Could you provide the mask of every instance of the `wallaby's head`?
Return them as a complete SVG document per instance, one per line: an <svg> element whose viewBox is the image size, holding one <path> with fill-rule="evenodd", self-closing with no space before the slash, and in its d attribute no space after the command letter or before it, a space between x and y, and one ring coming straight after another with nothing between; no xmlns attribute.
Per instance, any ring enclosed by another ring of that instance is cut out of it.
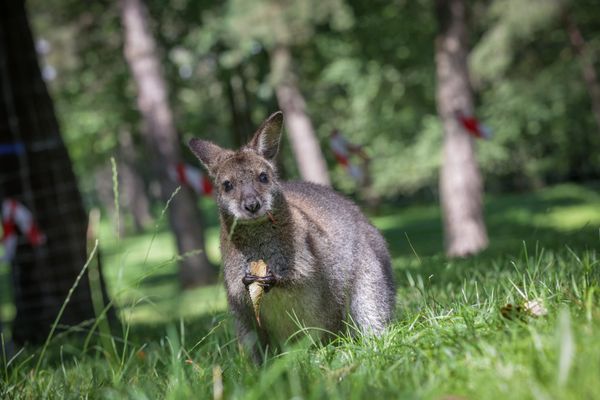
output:
<svg viewBox="0 0 600 400"><path fill-rule="evenodd" d="M260 219L270 212L273 206L273 201L280 189L276 176L275 159L278 151L283 121L283 113L278 111L266 119L256 132L248 144L236 151L224 149L208 141L193 138L189 143L191 149L205 167L214 182L217 201L221 211L242 221L250 221Z"/></svg>

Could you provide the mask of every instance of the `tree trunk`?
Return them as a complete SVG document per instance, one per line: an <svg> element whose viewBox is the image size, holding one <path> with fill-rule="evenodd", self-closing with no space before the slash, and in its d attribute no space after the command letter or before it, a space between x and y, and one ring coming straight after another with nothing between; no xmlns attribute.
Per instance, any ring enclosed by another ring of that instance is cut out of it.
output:
<svg viewBox="0 0 600 400"><path fill-rule="evenodd" d="M150 211L150 203L146 194L144 182L137 169L138 162L136 152L130 132L126 128L119 133L119 150L120 154L119 173L124 194L124 204L127 209L132 215L135 232L140 233L152 223L152 219Z"/></svg>
<svg viewBox="0 0 600 400"><path fill-rule="evenodd" d="M466 20L466 8L464 0L437 0L436 4L440 30L436 39L437 102L438 112L442 121L444 132L443 161L440 177L440 193L443 213L446 251L447 255L461 257L479 252L487 246L488 240L482 209L482 179L476 159L473 140L459 124L456 115L459 111L466 115L473 115L474 108L467 63L468 46L467 48L468 34Z"/></svg>
<svg viewBox="0 0 600 400"><path fill-rule="evenodd" d="M290 51L287 46L278 46L273 49L271 56L271 70L273 74L277 100L284 114L284 118L294 154L297 161L301 177L305 180L329 186L330 182L327 166L311 121L307 114L305 101L298 87L293 69Z"/></svg>
<svg viewBox="0 0 600 400"><path fill-rule="evenodd" d="M148 25L148 10L141 0L120 0L122 22L125 33L125 56L133 75L138 91L137 103L144 122L143 133L153 156L152 161L161 186L161 197L165 204L179 185L168 176L168 168L181 160L180 141L175 126L172 113L168 103L167 89L160 65L155 42ZM189 188L182 187L181 191L174 197L169 207L168 212L171 228L176 238L178 253L186 255L179 265L180 279L183 286L187 287L210 283L216 279L217 271L209 263L204 250L204 237L199 213L195 201L195 197Z"/></svg>
<svg viewBox="0 0 600 400"><path fill-rule="evenodd" d="M581 69L583 79L590 98L592 109L597 125L600 131L600 86L594 65L585 40L579 28L571 16L566 11L563 17L571 45L578 59Z"/></svg>
<svg viewBox="0 0 600 400"><path fill-rule="evenodd" d="M252 134L252 125L250 115L250 109L244 74L239 65L235 70L227 69L219 67L219 78L223 86L227 101L229 105L231 120L231 130L234 147L239 148L246 144L249 140Z"/></svg>
<svg viewBox="0 0 600 400"><path fill-rule="evenodd" d="M224 86L227 99L230 108L231 122L231 129L234 147L239 148L243 146L246 142L246 136L249 135L249 131L245 131L236 99L234 87L231 81L231 77L228 71L221 73L221 80Z"/></svg>
<svg viewBox="0 0 600 400"><path fill-rule="evenodd" d="M32 247L21 233L16 256L12 262L12 271L16 316L12 326L15 343L39 343L46 339L49 330L87 258L86 241L87 218L69 156L62 140L51 100L41 74L23 0L5 0L0 3L0 143L14 147L13 151L0 155L0 199L14 198L31 211L46 239L45 243ZM72 326L95 318L88 277L84 275L73 293L58 326ZM99 279L99 292L106 296L101 273Z"/></svg>

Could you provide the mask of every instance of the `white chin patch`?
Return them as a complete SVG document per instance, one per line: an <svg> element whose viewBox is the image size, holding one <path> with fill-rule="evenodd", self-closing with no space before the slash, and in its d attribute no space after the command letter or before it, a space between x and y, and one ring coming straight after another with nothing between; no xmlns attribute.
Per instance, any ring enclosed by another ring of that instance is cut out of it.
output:
<svg viewBox="0 0 600 400"><path fill-rule="evenodd" d="M268 218L267 214L263 214L256 216L252 216L244 215L237 217L237 223L240 224L251 224L263 222L268 219Z"/></svg>

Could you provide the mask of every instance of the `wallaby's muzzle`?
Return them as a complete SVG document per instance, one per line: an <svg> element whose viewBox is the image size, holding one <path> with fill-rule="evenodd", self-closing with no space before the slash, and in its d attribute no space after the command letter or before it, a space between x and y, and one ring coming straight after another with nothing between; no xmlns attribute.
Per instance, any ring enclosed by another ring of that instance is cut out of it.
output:
<svg viewBox="0 0 600 400"><path fill-rule="evenodd" d="M240 200L241 209L246 211L249 215L252 218L256 217L263 205L263 201L259 192L251 183L246 183L242 185L241 192L241 202Z"/></svg>
<svg viewBox="0 0 600 400"><path fill-rule="evenodd" d="M248 211L249 213L253 214L257 213L260 209L261 208L261 204L259 200L257 199L252 199L250 200L244 200L243 205L244 209Z"/></svg>

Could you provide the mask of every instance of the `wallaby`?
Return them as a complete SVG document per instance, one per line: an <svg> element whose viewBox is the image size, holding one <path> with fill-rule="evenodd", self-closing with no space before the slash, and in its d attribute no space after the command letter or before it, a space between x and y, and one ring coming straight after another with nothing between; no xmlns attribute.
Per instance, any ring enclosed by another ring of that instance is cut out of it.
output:
<svg viewBox="0 0 600 400"><path fill-rule="evenodd" d="M224 149L208 141L193 138L188 145L204 166L215 183L215 192L220 214L221 232L220 238L228 303L236 321L238 338L241 344L252 349L252 356L260 360L260 346L281 344L302 327L311 328L320 336L323 332L339 333L348 328L356 327L362 333L379 335L391 319L395 306L395 293L389 253L384 238L352 202L327 187L307 182L280 182L277 177L275 158L278 152L283 122L283 112L275 112L260 126L249 143L237 151ZM257 281L269 292L263 296L260 313L260 328L255 320L252 305L246 286ZM249 263L262 259L269 267L269 275L262 277L252 275L249 270Z"/></svg>

